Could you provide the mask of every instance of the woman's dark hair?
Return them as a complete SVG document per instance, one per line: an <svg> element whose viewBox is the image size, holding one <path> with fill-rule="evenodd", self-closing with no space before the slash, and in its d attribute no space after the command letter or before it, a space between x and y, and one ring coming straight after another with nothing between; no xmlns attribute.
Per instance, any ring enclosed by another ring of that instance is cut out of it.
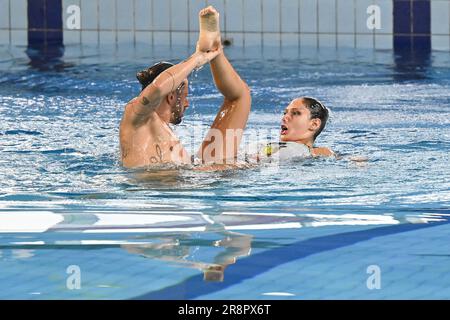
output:
<svg viewBox="0 0 450 320"><path fill-rule="evenodd" d="M152 83L155 78L164 71L168 69L173 66L175 65L173 64L168 62L162 61L164 62L159 62L145 70L143 70L137 73L136 76L138 80L142 86L142 90L144 90L148 85Z"/></svg>
<svg viewBox="0 0 450 320"><path fill-rule="evenodd" d="M321 124L319 128L315 133L314 136L314 140L316 139L318 135L322 132L325 127L326 124L329 117L329 112L328 110L322 103L315 99L310 97L302 97L303 101L305 102L305 106L310 110L311 115L310 119L314 119L317 118L321 120Z"/></svg>

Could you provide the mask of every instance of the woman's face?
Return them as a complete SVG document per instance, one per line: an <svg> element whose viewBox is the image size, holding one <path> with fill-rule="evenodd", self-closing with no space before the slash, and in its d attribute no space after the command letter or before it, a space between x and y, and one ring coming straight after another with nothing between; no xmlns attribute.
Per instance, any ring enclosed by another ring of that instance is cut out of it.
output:
<svg viewBox="0 0 450 320"><path fill-rule="evenodd" d="M314 141L314 135L315 131L319 128L320 124L320 119L310 119L311 115L310 111L304 104L303 99L299 98L292 101L289 105L285 110L282 118L281 125L280 140L285 142L290 141L302 142L304 143L310 140Z"/></svg>

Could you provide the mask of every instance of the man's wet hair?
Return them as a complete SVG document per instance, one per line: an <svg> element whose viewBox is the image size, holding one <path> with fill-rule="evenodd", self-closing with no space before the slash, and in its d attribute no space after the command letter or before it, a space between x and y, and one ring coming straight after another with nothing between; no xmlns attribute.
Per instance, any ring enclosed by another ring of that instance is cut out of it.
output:
<svg viewBox="0 0 450 320"><path fill-rule="evenodd" d="M310 97L302 97L303 102L304 101L305 105L309 110L311 114L311 115L310 119L314 119L317 118L321 120L321 124L319 128L315 133L314 136L314 140L316 139L323 130L324 129L326 124L329 117L329 112L328 110L322 103L315 99Z"/></svg>
<svg viewBox="0 0 450 320"><path fill-rule="evenodd" d="M142 86L142 90L143 90L150 84L154 81L154 79L164 71L168 69L173 66L175 65L169 62L162 61L155 64L147 69L141 71L136 74L136 76L138 80Z"/></svg>

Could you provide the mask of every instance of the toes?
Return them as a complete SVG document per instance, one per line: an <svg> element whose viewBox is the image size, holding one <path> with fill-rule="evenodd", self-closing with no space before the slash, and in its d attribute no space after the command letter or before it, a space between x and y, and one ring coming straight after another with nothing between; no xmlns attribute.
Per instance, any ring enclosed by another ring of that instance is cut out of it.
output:
<svg viewBox="0 0 450 320"><path fill-rule="evenodd" d="M201 16L212 14L218 14L217 10L212 6L208 6L208 7L201 10L200 13Z"/></svg>

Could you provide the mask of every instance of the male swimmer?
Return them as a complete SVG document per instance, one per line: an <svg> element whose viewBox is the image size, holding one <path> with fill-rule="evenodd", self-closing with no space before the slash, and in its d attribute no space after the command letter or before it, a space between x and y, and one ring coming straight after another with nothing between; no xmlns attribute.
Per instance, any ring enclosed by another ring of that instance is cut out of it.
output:
<svg viewBox="0 0 450 320"><path fill-rule="evenodd" d="M219 13L210 5L199 12L200 32L195 53L183 62L175 65L163 62L157 64L144 71L140 72L137 76L142 86L142 90L139 96L130 101L126 106L120 126L120 143L122 164L129 168L144 167L163 163L190 164L192 160L169 125L181 123L185 111L189 105L188 98L188 82L187 78L193 70L209 62L215 85L224 97L223 103L216 117L197 154L200 161L205 164L229 163L230 159L236 159L243 131L247 122L251 106L250 90L231 65L222 50L219 25Z"/></svg>

